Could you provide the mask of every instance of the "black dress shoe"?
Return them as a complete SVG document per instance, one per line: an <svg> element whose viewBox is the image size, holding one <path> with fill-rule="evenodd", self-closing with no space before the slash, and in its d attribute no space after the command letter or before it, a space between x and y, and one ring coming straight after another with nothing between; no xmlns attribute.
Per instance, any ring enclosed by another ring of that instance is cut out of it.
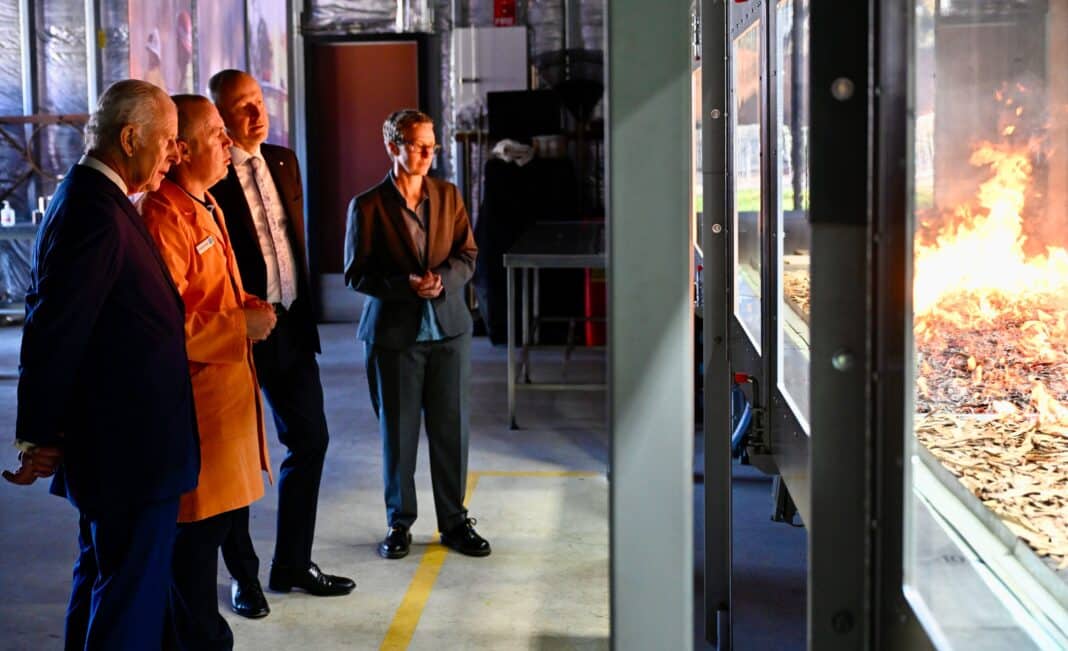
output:
<svg viewBox="0 0 1068 651"><path fill-rule="evenodd" d="M403 525L395 525L390 527L385 538L378 546L378 554L385 559L397 559L402 558L408 555L412 538L408 527Z"/></svg>
<svg viewBox="0 0 1068 651"><path fill-rule="evenodd" d="M308 568L301 570L272 564L269 580L269 588L274 591L281 592L288 592L293 588L299 588L314 596L338 596L350 593L355 587L355 582L349 578L331 575L323 573L315 563L310 563Z"/></svg>
<svg viewBox="0 0 1068 651"><path fill-rule="evenodd" d="M491 552L490 544L476 532L473 525L478 522L473 518L468 518L447 532L441 532L441 543L446 546L462 554L477 557L489 556Z"/></svg>
<svg viewBox="0 0 1068 651"><path fill-rule="evenodd" d="M252 619L264 618L269 614L270 610L259 581L244 583L233 580L231 586L231 606L233 611L240 616Z"/></svg>

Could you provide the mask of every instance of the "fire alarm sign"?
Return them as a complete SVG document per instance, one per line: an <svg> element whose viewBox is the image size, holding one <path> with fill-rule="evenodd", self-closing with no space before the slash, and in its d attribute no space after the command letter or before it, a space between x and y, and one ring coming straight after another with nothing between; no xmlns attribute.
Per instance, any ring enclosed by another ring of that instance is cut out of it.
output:
<svg viewBox="0 0 1068 651"><path fill-rule="evenodd" d="M514 26L516 23L516 4L515 0L494 0L494 26Z"/></svg>

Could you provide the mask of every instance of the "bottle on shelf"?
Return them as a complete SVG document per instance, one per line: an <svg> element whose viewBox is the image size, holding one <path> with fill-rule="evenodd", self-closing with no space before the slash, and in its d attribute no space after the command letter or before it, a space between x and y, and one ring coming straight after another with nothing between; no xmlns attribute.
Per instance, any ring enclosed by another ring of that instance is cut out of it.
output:
<svg viewBox="0 0 1068 651"><path fill-rule="evenodd" d="M37 207L31 212L31 223L34 225L39 225L43 219L45 211L45 197L39 196L37 200Z"/></svg>
<svg viewBox="0 0 1068 651"><path fill-rule="evenodd" d="M16 219L16 215L14 209L12 209L8 201L4 199L2 207L0 210L0 226L5 227L11 227L15 225Z"/></svg>

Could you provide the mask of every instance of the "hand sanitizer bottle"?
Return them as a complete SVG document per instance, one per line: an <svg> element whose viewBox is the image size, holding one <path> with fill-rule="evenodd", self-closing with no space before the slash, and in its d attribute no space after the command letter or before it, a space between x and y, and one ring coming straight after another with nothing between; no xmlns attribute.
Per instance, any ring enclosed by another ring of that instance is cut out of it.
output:
<svg viewBox="0 0 1068 651"><path fill-rule="evenodd" d="M0 210L0 226L5 227L10 227L15 225L16 217L14 209L11 208L9 202L5 200L3 202L3 206Z"/></svg>

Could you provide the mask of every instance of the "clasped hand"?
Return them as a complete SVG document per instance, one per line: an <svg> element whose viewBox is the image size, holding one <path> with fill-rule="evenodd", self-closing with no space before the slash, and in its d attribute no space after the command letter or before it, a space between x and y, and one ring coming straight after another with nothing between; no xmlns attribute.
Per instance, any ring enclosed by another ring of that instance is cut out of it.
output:
<svg viewBox="0 0 1068 651"><path fill-rule="evenodd" d="M257 342L265 340L269 335L275 326L278 318L270 304L262 302L251 307L246 307L243 309L246 321L247 337L252 341Z"/></svg>
<svg viewBox="0 0 1068 651"><path fill-rule="evenodd" d="M431 299L438 297L443 292L443 283L440 275L428 270L424 275L412 274L409 275L409 282L412 289L420 298Z"/></svg>
<svg viewBox="0 0 1068 651"><path fill-rule="evenodd" d="M30 450L24 451L19 454L20 467L14 472L7 470L2 471L3 478L12 483L20 485L30 485L39 477L48 477L54 474L62 459L62 449L54 447L35 447Z"/></svg>

